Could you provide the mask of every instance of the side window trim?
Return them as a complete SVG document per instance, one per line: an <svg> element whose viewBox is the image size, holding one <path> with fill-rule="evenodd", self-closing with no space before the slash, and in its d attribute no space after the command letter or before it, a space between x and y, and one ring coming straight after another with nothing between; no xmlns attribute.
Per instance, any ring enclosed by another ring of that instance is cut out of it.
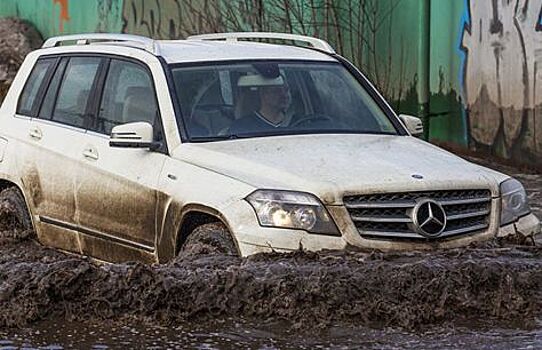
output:
<svg viewBox="0 0 542 350"><path fill-rule="evenodd" d="M94 132L97 122L98 115L103 93L104 89L105 82L108 74L111 58L106 56L96 56L101 57L101 61L99 65L97 74L91 88L91 90L85 111L85 130Z"/></svg>
<svg viewBox="0 0 542 350"><path fill-rule="evenodd" d="M98 113L103 95L105 83L109 68L110 61L113 59L134 63L139 65L144 68L149 75L154 93L154 97L157 105L157 111L156 120L158 121L153 127L158 128L157 132L161 132L163 140L162 142L163 146L156 151L165 154L169 154L162 118L159 100L153 73L147 64L140 60L126 56L110 54L94 53L74 52L72 53L44 55L38 59L52 58L56 58L56 62L52 66L50 72L48 72L47 80L43 87L43 93L38 95L39 99L35 101L36 107L36 111L32 113L32 118L37 118L43 104L45 96L58 67L63 59L68 60L73 57L95 57L103 60L98 69L98 71L89 96L89 103L87 103L86 131L101 135L105 135L100 133L95 132L92 128L97 121ZM171 78L168 74L169 72L161 57L158 57L166 75L166 79L169 83ZM58 96L62 83L60 83L54 95L54 104L56 104ZM62 78L63 82L64 76L67 64L63 67ZM53 120L45 119L58 124L64 125ZM172 102L175 109L177 104ZM168 97L172 98L171 93Z"/></svg>
<svg viewBox="0 0 542 350"><path fill-rule="evenodd" d="M93 108L90 114L90 119L88 123L89 125L88 130L91 132L104 135L96 131L98 120L99 112L103 98L103 95L105 90L105 86L110 69L112 58L107 56L104 58L105 62L100 73L100 78L93 94L91 97L93 98Z"/></svg>
<svg viewBox="0 0 542 350"><path fill-rule="evenodd" d="M58 57L55 66L55 70L51 74L49 81L47 82L47 86L43 93L43 96L41 96L39 105L35 114L33 118L36 118L46 120L51 120L51 118L46 119L44 118L39 118L46 94L50 87L52 81L59 68L60 64L63 60L68 61L70 59L63 57ZM58 96L62 83L68 62L62 67L62 71L57 73L61 75L60 79L61 79L53 94L53 109L56 104Z"/></svg>

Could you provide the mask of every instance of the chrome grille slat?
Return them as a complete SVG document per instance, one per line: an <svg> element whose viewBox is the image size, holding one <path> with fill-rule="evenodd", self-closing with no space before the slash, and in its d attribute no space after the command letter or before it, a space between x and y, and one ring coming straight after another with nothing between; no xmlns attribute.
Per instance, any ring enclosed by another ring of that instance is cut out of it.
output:
<svg viewBox="0 0 542 350"><path fill-rule="evenodd" d="M406 202L388 203L383 202L379 203L359 203L355 204L345 203L345 206L350 209L369 208L413 208L416 204L415 200L410 202ZM456 205L465 204L486 203L491 201L491 197L486 198L478 198L458 200L437 200L437 202L444 206Z"/></svg>
<svg viewBox="0 0 542 350"><path fill-rule="evenodd" d="M412 210L420 200L429 199L442 205L447 215L447 224L445 230L438 237L430 239L440 239L488 229L491 210L491 194L489 190L476 189L474 190L460 190L428 191L397 193L389 193L362 195L350 195L343 198L344 204L361 236L368 238L399 238L424 240L428 239L416 232L411 215Z"/></svg>
<svg viewBox="0 0 542 350"><path fill-rule="evenodd" d="M481 203L490 202L492 198L475 198L475 199L455 200L442 200L436 201L439 203L444 206L454 205L465 204L470 204Z"/></svg>
<svg viewBox="0 0 542 350"><path fill-rule="evenodd" d="M389 232L377 231L365 231L361 234L363 238L365 236L369 237L373 237L390 238L390 234ZM424 238L422 237L416 233L410 232L402 232L400 237L402 238L415 239Z"/></svg>
<svg viewBox="0 0 542 350"><path fill-rule="evenodd" d="M416 204L414 201L413 202L395 203L384 203L386 202L378 203L370 203L350 204L346 204L345 202L345 206L350 209L356 209L365 208L369 209L376 208L413 208Z"/></svg>
<svg viewBox="0 0 542 350"><path fill-rule="evenodd" d="M443 232L441 236L442 237L447 237L461 234L475 231L479 231L487 228L490 226L487 224L480 224L472 226L471 226L459 229L452 230Z"/></svg>
<svg viewBox="0 0 542 350"><path fill-rule="evenodd" d="M411 223L412 221L411 219L407 217L403 218L391 217L373 217L365 216L351 215L351 217L353 221L369 222L382 222L403 223Z"/></svg>
<svg viewBox="0 0 542 350"><path fill-rule="evenodd" d="M469 212L461 214L452 215L448 215L447 218L448 221L456 220L461 219L469 218L473 217L482 216L486 215L490 213L489 209L481 211L473 212Z"/></svg>

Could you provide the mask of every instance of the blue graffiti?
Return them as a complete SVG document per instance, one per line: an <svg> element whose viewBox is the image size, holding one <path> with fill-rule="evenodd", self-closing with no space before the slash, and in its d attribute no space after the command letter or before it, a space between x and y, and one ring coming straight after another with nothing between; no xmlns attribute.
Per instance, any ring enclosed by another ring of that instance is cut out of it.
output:
<svg viewBox="0 0 542 350"><path fill-rule="evenodd" d="M457 41L456 48L458 48L458 55L460 58L460 68L458 72L457 72L462 94L463 95L464 91L463 91L465 84L465 66L467 63L467 54L466 49L463 45L463 38L465 30L469 30L470 32L471 20L470 7L469 0L463 0L464 8L462 12L461 23L460 30L457 36ZM463 140L464 144L468 144L469 140L468 129L467 112L463 107L461 116L462 120L462 128L466 131L463 135Z"/></svg>
<svg viewBox="0 0 542 350"><path fill-rule="evenodd" d="M538 31L542 31L542 9L541 7L539 18L537 23L537 27L536 30Z"/></svg>

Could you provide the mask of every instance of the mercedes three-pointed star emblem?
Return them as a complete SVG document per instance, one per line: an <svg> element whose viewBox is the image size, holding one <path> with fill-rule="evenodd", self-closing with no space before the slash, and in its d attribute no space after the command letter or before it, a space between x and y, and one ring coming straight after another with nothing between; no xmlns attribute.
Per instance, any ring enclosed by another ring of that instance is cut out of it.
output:
<svg viewBox="0 0 542 350"><path fill-rule="evenodd" d="M419 200L412 213L412 217L415 228L417 232L425 237L434 238L440 235L445 229L447 220L444 208L438 202L428 199Z"/></svg>

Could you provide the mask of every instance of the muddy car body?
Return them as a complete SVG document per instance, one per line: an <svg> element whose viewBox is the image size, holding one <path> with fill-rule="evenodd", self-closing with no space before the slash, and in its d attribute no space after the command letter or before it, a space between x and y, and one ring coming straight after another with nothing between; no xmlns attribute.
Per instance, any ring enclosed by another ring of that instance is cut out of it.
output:
<svg viewBox="0 0 542 350"><path fill-rule="evenodd" d="M463 246L473 242L511 234L534 235L540 231L539 220L529 211L523 186L506 175L475 165L413 136L421 134L421 123L415 117L397 116L364 76L325 43L315 38L263 33L207 35L180 41L156 41L138 36L98 34L52 38L26 58L0 110L0 174L2 188L18 188L38 237L43 244L109 261L141 260L149 262L169 260L187 245L206 240L193 233L210 226L217 239L231 242L234 252L243 256L272 251L339 249L351 246L379 249L420 249ZM287 89L288 106L282 117L290 118L289 125L263 133L232 134L232 124L240 119L242 94L259 93L275 83ZM308 42L311 48L237 41L241 38L270 38Z"/></svg>

